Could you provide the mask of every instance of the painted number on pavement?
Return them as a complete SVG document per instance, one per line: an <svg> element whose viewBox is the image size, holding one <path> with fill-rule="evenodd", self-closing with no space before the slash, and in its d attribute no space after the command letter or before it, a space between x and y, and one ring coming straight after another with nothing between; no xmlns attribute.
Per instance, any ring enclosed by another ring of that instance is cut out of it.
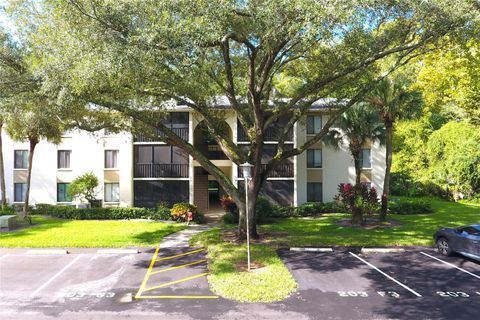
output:
<svg viewBox="0 0 480 320"><path fill-rule="evenodd" d="M453 292L449 291L449 292L438 291L436 292L439 296L443 297L466 298L470 297L471 296L464 292Z"/></svg>
<svg viewBox="0 0 480 320"><path fill-rule="evenodd" d="M66 298L82 298L88 296L92 296L98 298L111 298L115 296L115 293L113 292L99 292L93 293L77 292L73 292L65 295Z"/></svg>
<svg viewBox="0 0 480 320"><path fill-rule="evenodd" d="M368 297L368 295L366 292L356 291L338 291L339 296L342 297Z"/></svg>
<svg viewBox="0 0 480 320"><path fill-rule="evenodd" d="M397 292L393 291L377 291L378 294L383 297L388 297L399 298L400 296Z"/></svg>

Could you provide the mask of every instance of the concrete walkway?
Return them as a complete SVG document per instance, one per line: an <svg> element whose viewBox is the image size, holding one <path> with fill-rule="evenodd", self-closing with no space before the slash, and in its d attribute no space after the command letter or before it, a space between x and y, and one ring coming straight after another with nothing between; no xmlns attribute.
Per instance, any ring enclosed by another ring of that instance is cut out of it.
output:
<svg viewBox="0 0 480 320"><path fill-rule="evenodd" d="M189 247L189 241L191 237L197 234L202 232L207 231L215 227L218 227L220 225L217 223L210 223L203 225L192 225L183 230L169 235L163 238L162 242L160 244L160 248L188 247Z"/></svg>

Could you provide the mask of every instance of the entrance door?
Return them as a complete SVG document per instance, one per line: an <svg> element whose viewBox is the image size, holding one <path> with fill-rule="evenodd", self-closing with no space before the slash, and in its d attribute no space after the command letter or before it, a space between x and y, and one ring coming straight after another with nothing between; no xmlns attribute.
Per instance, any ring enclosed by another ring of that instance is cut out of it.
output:
<svg viewBox="0 0 480 320"><path fill-rule="evenodd" d="M216 181L209 181L208 186L209 204L209 208L219 205L220 201L220 187L218 182Z"/></svg>

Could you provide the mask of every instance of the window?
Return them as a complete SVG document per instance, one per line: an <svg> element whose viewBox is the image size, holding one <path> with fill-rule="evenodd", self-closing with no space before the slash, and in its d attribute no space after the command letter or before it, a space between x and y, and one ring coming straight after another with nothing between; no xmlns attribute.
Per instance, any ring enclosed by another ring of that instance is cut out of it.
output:
<svg viewBox="0 0 480 320"><path fill-rule="evenodd" d="M14 183L14 202L23 202L25 201L26 189L27 184L25 183Z"/></svg>
<svg viewBox="0 0 480 320"><path fill-rule="evenodd" d="M135 164L150 164L152 163L157 164L188 164L189 159L187 154L182 150L177 147L173 146L165 145L155 145L151 146L135 146Z"/></svg>
<svg viewBox="0 0 480 320"><path fill-rule="evenodd" d="M322 150L320 149L311 149L307 150L307 168L322 168Z"/></svg>
<svg viewBox="0 0 480 320"><path fill-rule="evenodd" d="M66 169L70 168L70 164L71 152L70 150L59 150L57 154L57 168L60 169Z"/></svg>
<svg viewBox="0 0 480 320"><path fill-rule="evenodd" d="M27 169L28 167L28 150L15 150L14 153L14 168L17 169Z"/></svg>
<svg viewBox="0 0 480 320"><path fill-rule="evenodd" d="M371 150L369 149L361 149L360 158L361 167L365 169L371 168Z"/></svg>
<svg viewBox="0 0 480 320"><path fill-rule="evenodd" d="M156 207L161 202L165 202L169 205L173 205L174 203L185 202L189 201L189 181L148 181L134 180L134 206L139 207Z"/></svg>
<svg viewBox="0 0 480 320"><path fill-rule="evenodd" d="M119 183L105 183L104 190L104 201L107 202L119 202L120 197L119 194Z"/></svg>
<svg viewBox="0 0 480 320"><path fill-rule="evenodd" d="M312 116L307 116L307 134L318 134L320 131L322 127L322 120L321 116L315 115L316 116L310 115Z"/></svg>
<svg viewBox="0 0 480 320"><path fill-rule="evenodd" d="M322 187L322 183L307 183L307 202L322 202L322 192L323 194Z"/></svg>
<svg viewBox="0 0 480 320"><path fill-rule="evenodd" d="M57 202L71 202L72 200L70 196L68 195L69 183L57 183Z"/></svg>
<svg viewBox="0 0 480 320"><path fill-rule="evenodd" d="M105 150L105 168L117 168L118 152L118 150Z"/></svg>
<svg viewBox="0 0 480 320"><path fill-rule="evenodd" d="M480 236L480 230L474 227L467 226L462 229L459 230L462 232L464 232L470 235L476 236Z"/></svg>

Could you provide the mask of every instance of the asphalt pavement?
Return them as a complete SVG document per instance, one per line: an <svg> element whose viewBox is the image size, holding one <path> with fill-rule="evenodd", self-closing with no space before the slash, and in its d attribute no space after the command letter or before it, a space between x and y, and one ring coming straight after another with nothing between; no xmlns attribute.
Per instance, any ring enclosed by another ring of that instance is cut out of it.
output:
<svg viewBox="0 0 480 320"><path fill-rule="evenodd" d="M334 248L334 252L299 252L280 249L279 254L298 282L299 289L284 301L266 304L260 303L241 303L221 298L209 289L207 278L208 272L205 248L176 247L172 248L139 248L140 253L101 253L96 249L71 249L69 254L33 254L26 249L0 249L0 319L148 319L154 318L171 319L453 319L477 319L480 308L480 263L458 256L444 258L429 247L406 248L405 253L380 253L362 254L358 248Z"/></svg>

